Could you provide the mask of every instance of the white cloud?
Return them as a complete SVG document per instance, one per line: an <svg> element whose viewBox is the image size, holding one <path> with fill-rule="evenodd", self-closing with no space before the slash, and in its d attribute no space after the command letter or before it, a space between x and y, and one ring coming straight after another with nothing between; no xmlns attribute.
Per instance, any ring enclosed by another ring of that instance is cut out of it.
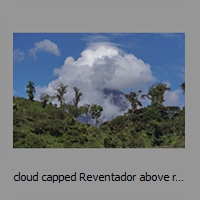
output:
<svg viewBox="0 0 200 200"><path fill-rule="evenodd" d="M13 55L14 62L15 61L19 62L25 59L24 52L19 49L15 49L17 50L14 50Z"/></svg>
<svg viewBox="0 0 200 200"><path fill-rule="evenodd" d="M179 88L178 90L170 91L166 91L164 95L165 102L164 103L165 106L180 106L181 100L180 101L180 96L182 92Z"/></svg>
<svg viewBox="0 0 200 200"><path fill-rule="evenodd" d="M29 50L29 54L33 56L35 57L33 58L36 58L36 54L39 52L44 51L48 52L57 56L60 56L61 55L60 50L59 50L57 45L49 40L45 39L45 40L38 42L35 43L35 47Z"/></svg>
<svg viewBox="0 0 200 200"><path fill-rule="evenodd" d="M121 89L121 90L132 87L142 86L147 84L155 80L152 74L149 64L144 63L142 60L138 59L132 54L123 54L122 51L112 44L108 43L95 43L90 46L85 50L81 53L81 57L75 61L72 57L68 57L65 61L62 67L54 70L54 74L62 77L63 81L75 84L80 87L83 85L88 84L94 88L108 88Z"/></svg>
<svg viewBox="0 0 200 200"><path fill-rule="evenodd" d="M145 63L140 59L136 58L133 54L126 54L114 44L106 42L100 43L94 43L89 46L82 52L80 57L76 60L72 57L67 57L64 62L63 66L54 70L54 74L59 78L51 82L48 86L43 88L39 87L36 88L37 93L35 98L39 98L39 94L42 92L46 92L53 95L53 87L57 85L60 81L61 82L70 86L66 95L67 102L71 101L74 97L74 92L73 88L74 86L78 87L83 94L80 104L88 103L90 104L95 103L100 105L104 107L103 118L106 120L110 119L120 114L123 114L118 107L112 104L108 97L106 100L100 90L104 88L115 89L140 88L148 85L156 79L152 74L151 70L150 65Z"/></svg>

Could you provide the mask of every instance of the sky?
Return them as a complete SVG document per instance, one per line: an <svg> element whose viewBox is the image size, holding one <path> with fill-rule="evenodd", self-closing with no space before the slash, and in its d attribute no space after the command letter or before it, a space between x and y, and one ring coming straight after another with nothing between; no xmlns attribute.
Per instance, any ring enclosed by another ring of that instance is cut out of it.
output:
<svg viewBox="0 0 200 200"><path fill-rule="evenodd" d="M13 33L13 95L21 97L28 98L26 91L26 87L29 81L33 81L36 91L35 100L39 100L40 95L44 92L53 95L56 87L60 81L69 86L66 98L69 103L74 97L74 92L73 87L78 87L83 94L80 104L89 103L96 103L103 106L108 111L105 118L110 119L117 115L121 114L118 108L103 98L102 94L98 91L103 88L118 89L125 93L136 92L141 89L145 95L151 85L161 82L165 83L170 87L170 91L165 92L165 100L164 105L169 106L179 106L181 107L185 105L185 97L182 93L180 86L185 80L185 33ZM149 105L149 100L143 100L143 105Z"/></svg>

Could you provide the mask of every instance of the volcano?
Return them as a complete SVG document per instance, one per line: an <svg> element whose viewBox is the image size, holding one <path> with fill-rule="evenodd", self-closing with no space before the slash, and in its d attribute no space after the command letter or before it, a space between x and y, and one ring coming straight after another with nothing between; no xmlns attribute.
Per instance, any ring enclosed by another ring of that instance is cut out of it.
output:
<svg viewBox="0 0 200 200"><path fill-rule="evenodd" d="M106 98L109 98L111 103L112 104L120 108L120 111L126 111L128 109L129 105L128 101L125 97L125 95L121 90L111 89L106 88L102 90L104 97L104 98L108 99Z"/></svg>
<svg viewBox="0 0 200 200"><path fill-rule="evenodd" d="M107 118L105 117L104 113L106 109L110 109L108 107L106 108L105 109L104 105L100 105L102 106L104 111L103 110L102 115L100 119L99 120L99 124L97 125L101 125L103 122L111 120L119 115L123 115L128 109L130 105L127 99L126 98L124 93L120 90L114 89L105 88L103 89L98 89L98 90L102 95L104 99L108 102L109 102L109 105L114 106L115 109L116 107L116 112L114 112L119 114L115 114L111 116L113 117ZM81 122L85 123L86 119L85 115L81 115L77 120L80 122ZM88 124L93 125L94 125L93 119L92 119L90 115L88 119Z"/></svg>

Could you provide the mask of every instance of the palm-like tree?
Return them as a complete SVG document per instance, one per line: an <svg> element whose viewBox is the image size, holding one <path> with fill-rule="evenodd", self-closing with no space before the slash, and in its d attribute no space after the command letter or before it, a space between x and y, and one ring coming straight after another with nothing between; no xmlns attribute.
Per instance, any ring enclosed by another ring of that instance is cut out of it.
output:
<svg viewBox="0 0 200 200"><path fill-rule="evenodd" d="M170 88L166 85L168 84L159 83L157 84L153 84L149 89L148 94L143 94L141 97L142 99L147 98L151 100L151 105L163 105L164 99L164 95L165 91L170 91Z"/></svg>

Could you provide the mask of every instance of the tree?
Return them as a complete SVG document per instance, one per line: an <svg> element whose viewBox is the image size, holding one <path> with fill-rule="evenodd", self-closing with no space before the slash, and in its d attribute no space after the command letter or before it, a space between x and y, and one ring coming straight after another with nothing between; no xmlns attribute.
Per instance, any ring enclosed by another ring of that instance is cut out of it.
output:
<svg viewBox="0 0 200 200"><path fill-rule="evenodd" d="M80 100L80 98L82 95L81 91L80 93L79 90L79 89L75 87L74 86L75 96L73 100L73 104L72 102L69 102L69 103L65 105L65 109L67 110L69 115L72 115L76 120L82 113L82 109L78 107L78 104Z"/></svg>
<svg viewBox="0 0 200 200"><path fill-rule="evenodd" d="M70 116L74 117L74 119L76 119L82 114L82 110L80 106L80 109L77 105L76 107L72 102L70 102L64 106Z"/></svg>
<svg viewBox="0 0 200 200"><path fill-rule="evenodd" d="M167 87L167 84L159 83L157 84L153 84L149 89L148 94L143 94L141 97L142 99L147 98L151 100L151 105L163 105L164 99L164 95L165 91L170 91L170 89L171 88Z"/></svg>
<svg viewBox="0 0 200 200"><path fill-rule="evenodd" d="M27 95L28 93L29 100L33 101L34 97L34 94L32 93L35 93L35 89L34 84L33 82L29 81L29 84L25 87L29 89L27 90L26 91Z"/></svg>
<svg viewBox="0 0 200 200"><path fill-rule="evenodd" d="M185 95L185 82L183 82L180 86L184 95Z"/></svg>
<svg viewBox="0 0 200 200"><path fill-rule="evenodd" d="M86 115L86 124L88 124L88 118L90 107L90 105L88 104L84 104L83 107L82 105L80 109L83 111L81 113Z"/></svg>
<svg viewBox="0 0 200 200"><path fill-rule="evenodd" d="M40 95L40 99L42 103L42 107L45 107L50 100L51 99L50 95L46 94L47 93L43 93Z"/></svg>
<svg viewBox="0 0 200 200"><path fill-rule="evenodd" d="M153 106L148 106L146 110L144 112L142 118L142 122L146 123L144 124L149 124L150 121L153 120L160 122L162 121L162 119L159 113L157 108Z"/></svg>
<svg viewBox="0 0 200 200"><path fill-rule="evenodd" d="M101 113L103 110L103 108L102 107L95 104L92 104L90 110L91 115L94 120L95 120L95 125L96 127L99 121L98 119L100 118L101 114Z"/></svg>
<svg viewBox="0 0 200 200"><path fill-rule="evenodd" d="M139 94L143 91L139 90L138 93L134 92L130 92L130 94L126 94L125 96L129 102L130 102L132 107L132 111L135 112L136 111L138 106L142 106L142 104L138 99Z"/></svg>
<svg viewBox="0 0 200 200"><path fill-rule="evenodd" d="M60 103L60 107L64 109L65 102L66 100L64 96L67 92L67 89L68 85L64 85L64 84L60 82L57 87L53 88L57 91L56 92L54 96L54 98L58 98L57 99Z"/></svg>
<svg viewBox="0 0 200 200"><path fill-rule="evenodd" d="M74 105L77 106L78 106L79 100L80 102L80 98L82 95L82 93L78 91L80 90L76 87L74 87L75 94L75 98L73 100Z"/></svg>

